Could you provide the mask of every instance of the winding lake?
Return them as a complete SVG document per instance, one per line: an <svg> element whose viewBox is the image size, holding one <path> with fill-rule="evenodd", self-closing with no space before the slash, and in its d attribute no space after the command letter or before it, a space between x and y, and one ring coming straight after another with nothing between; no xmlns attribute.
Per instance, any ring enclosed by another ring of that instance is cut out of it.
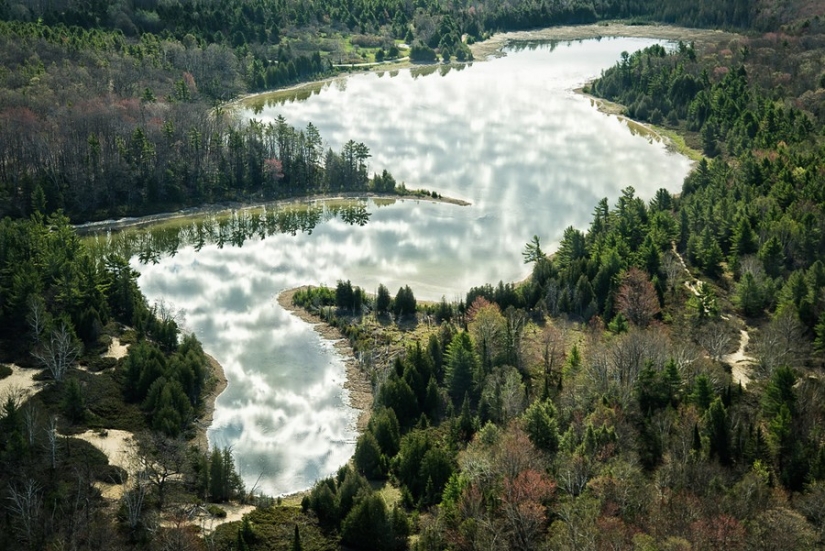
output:
<svg viewBox="0 0 825 551"><path fill-rule="evenodd" d="M508 49L505 57L457 68L434 66L392 73L360 74L322 85L307 98L269 102L259 97L248 103L244 115L268 121L281 114L294 126L316 125L329 146L338 149L351 138L370 147L372 170L388 169L409 188L427 188L472 202L470 207L406 200L380 206L371 200L362 205L370 213L367 225L350 224L339 216L322 216L311 232L256 234L244 239L242 248L224 242L187 243L145 265L133 258L141 288L150 301L161 301L180 314L185 328L196 333L206 348L224 367L230 385L217 401L210 444L232 447L248 486L275 496L308 488L317 478L334 473L354 453L356 412L348 406L343 358L307 324L280 308L274 299L280 291L303 284L332 285L344 278L373 292L381 282L393 292L408 283L419 299L461 298L470 286L523 279L529 271L520 258L524 244L536 233L547 250L553 250L566 226L587 227L597 200L607 196L613 205L623 188L633 185L638 195L648 200L659 187L678 192L691 162L643 136L634 135L622 120L602 114L573 90L617 61L622 51L634 51L656 41L624 38L559 44L531 44Z"/></svg>

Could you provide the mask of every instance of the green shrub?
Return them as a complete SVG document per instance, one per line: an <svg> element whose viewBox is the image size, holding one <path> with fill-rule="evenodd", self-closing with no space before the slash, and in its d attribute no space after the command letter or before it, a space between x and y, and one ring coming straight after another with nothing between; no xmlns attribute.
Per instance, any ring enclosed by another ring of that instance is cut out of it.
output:
<svg viewBox="0 0 825 551"><path fill-rule="evenodd" d="M226 518L227 514L224 509L214 504L210 504L207 508L208 513L212 516L218 518Z"/></svg>

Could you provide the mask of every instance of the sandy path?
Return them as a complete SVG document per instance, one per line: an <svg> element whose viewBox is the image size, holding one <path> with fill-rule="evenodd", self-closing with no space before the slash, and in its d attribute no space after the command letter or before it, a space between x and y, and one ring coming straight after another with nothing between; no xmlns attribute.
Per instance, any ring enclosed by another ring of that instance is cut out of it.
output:
<svg viewBox="0 0 825 551"><path fill-rule="evenodd" d="M102 357L107 358L121 359L127 355L129 346L128 344L123 345L118 337L113 337L108 349L106 353L102 354Z"/></svg>
<svg viewBox="0 0 825 551"><path fill-rule="evenodd" d="M293 304L293 297L297 291L303 289L303 287L282 291L276 298L279 305L289 312L306 322L312 324L321 337L325 339L335 341L335 346L345 358L346 372L346 380L343 387L349 391L351 407L360 411L356 426L358 433L363 432L366 428L370 418L373 399L371 384L365 373L360 370L353 351L348 342L337 329L323 322L320 318Z"/></svg>
<svg viewBox="0 0 825 551"><path fill-rule="evenodd" d="M256 506L252 505L243 505L231 503L222 503L216 505L227 512L225 518L212 517L203 507L192 521L191 524L201 527L203 534L211 534L217 527L223 524L236 521L241 521L243 516L255 510Z"/></svg>
<svg viewBox="0 0 825 551"><path fill-rule="evenodd" d="M744 388L751 382L750 371L750 367L754 362L754 358L744 355L749 342L749 334L747 330L740 330L740 344L739 349L735 352L722 357L722 362L730 365L734 383L739 384Z"/></svg>
<svg viewBox="0 0 825 551"><path fill-rule="evenodd" d="M123 468L128 473L130 481L135 476L140 466L138 458L137 447L133 433L123 430L107 429L103 431L90 430L71 436L90 443L103 452L109 460L110 464ZM101 491L102 497L112 500L120 500L129 484L113 484L96 481L95 486Z"/></svg>
<svg viewBox="0 0 825 551"><path fill-rule="evenodd" d="M12 374L6 378L0 379L0 400L4 401L10 395L16 398L21 403L38 391L46 383L33 380L34 376L40 373L40 369L22 368L14 364L8 364L12 370Z"/></svg>

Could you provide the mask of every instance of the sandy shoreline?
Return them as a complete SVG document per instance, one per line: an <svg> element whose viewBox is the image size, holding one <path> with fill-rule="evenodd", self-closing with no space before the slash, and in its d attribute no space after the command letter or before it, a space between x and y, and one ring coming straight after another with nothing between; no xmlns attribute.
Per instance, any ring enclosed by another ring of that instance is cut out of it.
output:
<svg viewBox="0 0 825 551"><path fill-rule="evenodd" d="M289 312L306 322L312 324L322 338L333 341L336 348L344 356L346 369L346 380L343 387L348 390L350 395L350 406L359 411L356 427L358 434L362 433L366 428L370 418L373 401L372 386L365 373L360 370L352 348L347 339L343 337L339 330L326 323L318 317L293 304L293 298L296 292L306 287L299 287L281 292L276 299L279 305Z"/></svg>
<svg viewBox="0 0 825 551"><path fill-rule="evenodd" d="M204 399L203 411L199 418L194 422L196 433L193 442L201 451L208 451L209 447L207 435L207 430L211 427L213 419L216 399L226 389L228 382L226 378L224 370L220 363L213 357L207 354L207 357L210 369L210 376L215 381L214 386Z"/></svg>

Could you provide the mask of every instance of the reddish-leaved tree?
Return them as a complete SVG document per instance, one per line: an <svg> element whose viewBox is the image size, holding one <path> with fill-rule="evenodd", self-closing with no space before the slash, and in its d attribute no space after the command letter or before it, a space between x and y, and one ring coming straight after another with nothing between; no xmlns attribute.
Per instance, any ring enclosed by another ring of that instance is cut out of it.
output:
<svg viewBox="0 0 825 551"><path fill-rule="evenodd" d="M634 267L628 270L625 275L617 297L618 310L631 322L640 327L646 327L650 322L660 311L660 306L658 296L646 272Z"/></svg>

